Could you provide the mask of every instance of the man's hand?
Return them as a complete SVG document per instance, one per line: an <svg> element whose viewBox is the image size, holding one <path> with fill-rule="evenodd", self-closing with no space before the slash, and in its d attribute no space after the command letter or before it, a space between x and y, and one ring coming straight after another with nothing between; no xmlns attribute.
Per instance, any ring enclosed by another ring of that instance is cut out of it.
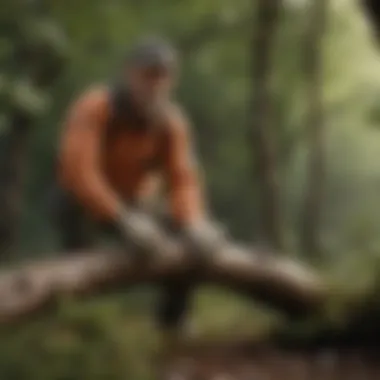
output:
<svg viewBox="0 0 380 380"><path fill-rule="evenodd" d="M206 221L200 221L202 222L195 223L185 227L184 230L184 235L185 243L192 252L202 258L212 257L214 255L218 253L219 249L225 244L226 240L226 233L224 229L220 226L214 223Z"/></svg>
<svg viewBox="0 0 380 380"><path fill-rule="evenodd" d="M147 255L152 253L163 244L165 240L165 236L163 232L150 216L140 211L131 209L124 209L120 215L118 221L118 225L127 246L131 246L132 249L136 249L138 254Z"/></svg>

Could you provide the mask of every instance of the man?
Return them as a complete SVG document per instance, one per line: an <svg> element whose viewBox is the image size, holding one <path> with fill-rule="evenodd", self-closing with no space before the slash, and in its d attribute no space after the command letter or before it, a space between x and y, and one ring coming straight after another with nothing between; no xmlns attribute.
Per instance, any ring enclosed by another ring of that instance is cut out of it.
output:
<svg viewBox="0 0 380 380"><path fill-rule="evenodd" d="M130 249L149 261L149 255L162 241L162 225L156 222L153 216L144 211L144 203L159 191L159 179L166 186L171 232L182 238L190 254L210 255L217 251L222 237L220 230L206 220L205 203L197 170L190 136L189 123L185 115L171 99L171 95L177 74L178 62L175 50L168 44L160 39L151 38L140 41L129 53L123 66L121 75L116 86L91 88L76 100L68 112L60 145L59 162L59 177L61 186L66 190L65 201L61 204L63 212L70 214L76 230L83 230L84 214L93 220L113 226ZM175 335L180 331L189 300L192 284L181 278L164 285L163 296L158 305L156 317L160 328L170 336ZM84 244L79 239L66 240L66 249L82 248Z"/></svg>

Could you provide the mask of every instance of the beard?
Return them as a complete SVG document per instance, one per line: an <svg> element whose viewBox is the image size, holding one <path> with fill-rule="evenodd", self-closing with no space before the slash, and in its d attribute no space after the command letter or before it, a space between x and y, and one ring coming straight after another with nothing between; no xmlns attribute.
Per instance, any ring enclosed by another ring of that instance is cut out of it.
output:
<svg viewBox="0 0 380 380"><path fill-rule="evenodd" d="M157 95L157 96L146 99L143 101L136 101L136 110L140 118L145 121L144 125L145 124L147 128L153 128L161 124L164 120L167 113L169 107L170 101L169 97L165 95Z"/></svg>

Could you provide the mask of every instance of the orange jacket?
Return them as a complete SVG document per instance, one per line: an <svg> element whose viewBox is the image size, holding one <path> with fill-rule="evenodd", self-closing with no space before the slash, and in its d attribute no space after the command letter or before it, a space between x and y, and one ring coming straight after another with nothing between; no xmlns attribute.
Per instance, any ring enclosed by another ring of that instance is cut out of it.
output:
<svg viewBox="0 0 380 380"><path fill-rule="evenodd" d="M141 199L158 190L157 173L146 165L162 150L162 137L153 132L136 131L126 125L111 130L107 129L110 118L109 95L107 89L98 88L89 90L76 101L68 112L60 144L59 161L59 175L61 184L74 195L93 216L105 220L112 220L117 216L124 202L133 199ZM190 222L201 217L204 211L201 188L191 152L191 145L188 125L184 116L173 106L166 120L167 139L160 169L160 175L166 183L173 218L181 223Z"/></svg>

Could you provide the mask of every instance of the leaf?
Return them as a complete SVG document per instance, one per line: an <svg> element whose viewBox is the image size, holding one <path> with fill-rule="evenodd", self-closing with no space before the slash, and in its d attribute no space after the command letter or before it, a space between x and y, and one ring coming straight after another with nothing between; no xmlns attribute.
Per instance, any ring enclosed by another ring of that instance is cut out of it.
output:
<svg viewBox="0 0 380 380"><path fill-rule="evenodd" d="M14 83L12 87L10 96L12 100L12 105L22 110L30 115L37 116L44 112L48 104L46 96L34 86L26 80L21 80Z"/></svg>

